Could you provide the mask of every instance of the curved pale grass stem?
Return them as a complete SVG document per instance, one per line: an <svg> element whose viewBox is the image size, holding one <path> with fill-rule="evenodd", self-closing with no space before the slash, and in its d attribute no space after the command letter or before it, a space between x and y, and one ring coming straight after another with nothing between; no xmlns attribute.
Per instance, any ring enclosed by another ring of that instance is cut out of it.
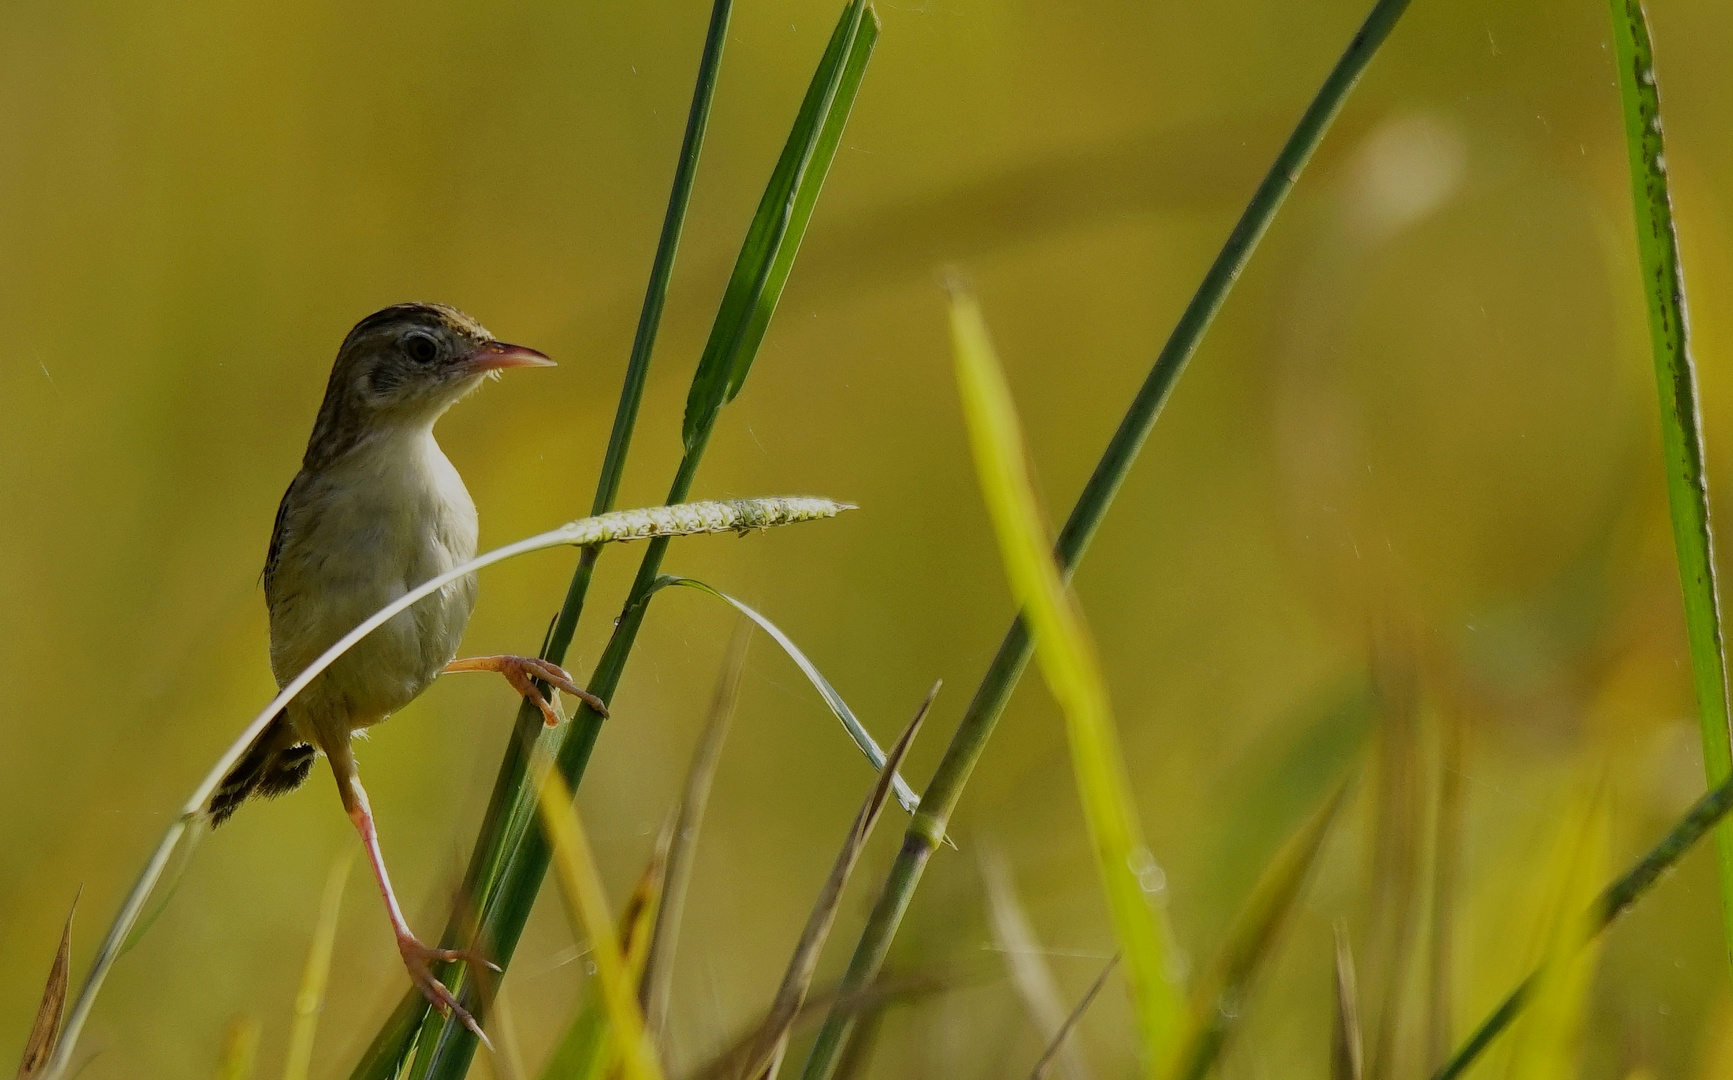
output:
<svg viewBox="0 0 1733 1080"><path fill-rule="evenodd" d="M61 1080L82 1027L103 984L181 837L200 816L218 785L272 719L317 676L369 634L425 597L483 568L528 553L558 547L709 533L738 532L831 517L850 506L821 498L789 497L721 502L703 502L617 512L582 519L493 550L425 582L372 615L327 650L286 686L261 710L219 758L182 807L127 896L100 949L67 1021L57 1050L44 1075L45 1080Z"/></svg>

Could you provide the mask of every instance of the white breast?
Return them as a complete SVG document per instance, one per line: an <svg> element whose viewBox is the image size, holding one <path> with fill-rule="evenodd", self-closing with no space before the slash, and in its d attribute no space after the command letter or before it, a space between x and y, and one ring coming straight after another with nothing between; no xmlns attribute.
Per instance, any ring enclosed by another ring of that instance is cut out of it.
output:
<svg viewBox="0 0 1733 1080"><path fill-rule="evenodd" d="M475 551L478 525L474 506L460 478L427 430L380 439L360 447L309 480L287 511L284 542L274 572L271 612L273 668L280 684L290 679L351 628L411 588L472 558ZM311 685L291 712L319 727L356 729L378 722L419 695L455 654L476 597L473 575L448 586L379 628Z"/></svg>

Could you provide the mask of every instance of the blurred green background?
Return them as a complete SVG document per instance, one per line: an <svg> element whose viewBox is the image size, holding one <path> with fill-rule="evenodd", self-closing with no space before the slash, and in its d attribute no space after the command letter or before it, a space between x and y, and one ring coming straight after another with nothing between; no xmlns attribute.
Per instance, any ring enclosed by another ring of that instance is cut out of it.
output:
<svg viewBox="0 0 1733 1080"><path fill-rule="evenodd" d="M1210 956L1261 864L1357 753L1385 763L1367 776L1222 1068L1231 1078L1326 1075L1332 920L1347 919L1361 962L1362 999L1400 1077L1429 1059L1430 916L1389 891L1428 895L1438 790L1456 791L1462 815L1446 1026L1459 1036L1526 967L1545 905L1536 880L1589 790L1613 808L1612 867L1640 853L1702 789L1604 5L1416 2L1354 95L1179 387L1076 582L1102 651L1173 923L1195 970ZM510 377L449 414L438 433L481 508L484 548L543 529L588 509L681 132L708 5L74 3L0 8L0 823L0 1054L21 1046L68 903L82 883L74 979L152 845L209 764L272 691L259 571L277 498L295 471L337 342L359 316L405 298L452 302L562 366ZM1363 16L1366 1L1044 4L911 0L879 7L885 31L805 246L749 384L719 426L697 495L825 494L862 505L844 519L747 539L677 540L668 564L751 602L800 642L881 739L893 735L933 678L948 682L909 772L924 781L1012 612L961 434L936 266L956 261L975 277L1021 407L1052 517L1061 518L1179 310L1294 119ZM1079 996L1113 948L1052 703L1032 676L1003 719L892 955L897 968L950 973L954 992L890 1014L874 1076L1020 1076L1042 1047L992 948L976 851L998 843L1067 997ZM87 1078L207 1076L234 1016L262 1021L261 1076L276 1074L326 866L354 839L322 767L302 793L248 809L203 845L171 904L114 974L83 1041ZM762 1008L871 774L796 669L758 637L704 837L674 987L676 1059L695 1066ZM741 236L838 8L835 0L741 3L622 505L658 502L675 464L684 391ZM1733 522L1733 274L1727 216L1733 191L1733 10L1705 0L1652 3L1717 514ZM1583 1076L1723 1077L1733 1070L1733 1014L1709 861L1698 851L1609 937L1593 998ZM497 679L446 679L358 750L401 894L424 937L438 933L506 739L514 702ZM629 889L677 792L731 626L719 604L681 591L658 598L579 797L617 902ZM313 1075L342 1077L406 985L370 882L353 875ZM542 904L505 985L518 1051L533 1070L570 1015L584 972L555 904ZM487 571L465 652L533 651L575 560L555 551ZM1123 1074L1133 1047L1123 990L1115 983L1082 1028L1098 1074ZM891 811L846 902L824 971L837 972L899 838ZM586 674L637 559L609 551L570 667Z"/></svg>

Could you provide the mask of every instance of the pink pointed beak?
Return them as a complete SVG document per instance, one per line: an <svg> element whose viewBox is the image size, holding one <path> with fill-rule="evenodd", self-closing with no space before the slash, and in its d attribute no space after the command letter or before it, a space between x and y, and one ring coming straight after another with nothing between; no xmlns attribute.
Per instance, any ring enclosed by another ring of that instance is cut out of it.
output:
<svg viewBox="0 0 1733 1080"><path fill-rule="evenodd" d="M473 371L482 372L521 367L546 367L557 366L554 361L539 351L526 347L499 342L491 342L476 350L469 358L468 365Z"/></svg>

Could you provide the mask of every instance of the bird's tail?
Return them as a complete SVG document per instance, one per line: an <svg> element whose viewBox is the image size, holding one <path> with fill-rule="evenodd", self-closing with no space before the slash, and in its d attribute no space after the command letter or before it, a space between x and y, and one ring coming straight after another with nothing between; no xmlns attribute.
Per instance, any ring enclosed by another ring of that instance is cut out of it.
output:
<svg viewBox="0 0 1733 1080"><path fill-rule="evenodd" d="M251 796L273 797L289 792L302 784L310 773L315 757L314 747L298 740L285 710L278 713L255 740L219 786L212 798L209 811L212 827L220 826Z"/></svg>

